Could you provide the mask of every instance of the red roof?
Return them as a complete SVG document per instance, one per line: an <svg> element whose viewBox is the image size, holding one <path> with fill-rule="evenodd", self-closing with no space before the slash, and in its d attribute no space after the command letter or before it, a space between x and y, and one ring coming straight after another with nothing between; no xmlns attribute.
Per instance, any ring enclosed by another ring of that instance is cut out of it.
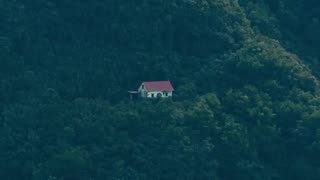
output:
<svg viewBox="0 0 320 180"><path fill-rule="evenodd" d="M145 86L145 89L148 91L174 91L174 89L171 84L170 81L155 81L153 82L143 82Z"/></svg>

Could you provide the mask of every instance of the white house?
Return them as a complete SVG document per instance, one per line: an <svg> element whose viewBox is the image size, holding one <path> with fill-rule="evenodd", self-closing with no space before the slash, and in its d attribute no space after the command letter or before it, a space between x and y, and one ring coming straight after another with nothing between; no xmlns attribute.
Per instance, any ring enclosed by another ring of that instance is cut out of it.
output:
<svg viewBox="0 0 320 180"><path fill-rule="evenodd" d="M143 82L140 86L138 90L139 91L129 91L131 99L132 97L133 99L134 95L138 95L143 98L165 98L172 97L174 89L170 81L154 81L152 82Z"/></svg>
<svg viewBox="0 0 320 180"><path fill-rule="evenodd" d="M174 89L171 84L170 81L155 81L151 82L143 82L140 86L138 90L139 93L141 97L146 98L165 98L172 97Z"/></svg>

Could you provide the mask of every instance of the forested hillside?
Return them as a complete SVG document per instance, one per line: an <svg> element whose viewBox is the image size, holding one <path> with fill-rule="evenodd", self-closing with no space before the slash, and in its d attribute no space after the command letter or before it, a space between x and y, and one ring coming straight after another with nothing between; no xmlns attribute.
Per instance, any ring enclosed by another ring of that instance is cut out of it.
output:
<svg viewBox="0 0 320 180"><path fill-rule="evenodd" d="M88 1L54 0L28 0L22 1L0 0L0 180L9 180L172 180L318 180L320 176L320 27L320 2L316 0L178 0L95 0ZM170 80L175 88L174 98L167 100L149 100L129 101L127 90L136 89L141 81Z"/></svg>

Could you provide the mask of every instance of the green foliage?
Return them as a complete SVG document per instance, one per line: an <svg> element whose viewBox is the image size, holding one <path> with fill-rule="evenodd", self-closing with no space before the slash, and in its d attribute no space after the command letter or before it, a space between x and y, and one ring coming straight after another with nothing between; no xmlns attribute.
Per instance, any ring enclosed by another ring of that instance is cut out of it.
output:
<svg viewBox="0 0 320 180"><path fill-rule="evenodd" d="M192 180L196 179L233 180L237 179L254 180L301 180L317 180L320 176L320 147L319 30L319 17L320 3L315 0L306 1L274 0L136 0L80 1L16 1L0 0L0 179L7 180L86 180L91 179L136 180ZM126 91L136 89L141 81L170 79L176 89L172 99L144 100L129 101Z"/></svg>

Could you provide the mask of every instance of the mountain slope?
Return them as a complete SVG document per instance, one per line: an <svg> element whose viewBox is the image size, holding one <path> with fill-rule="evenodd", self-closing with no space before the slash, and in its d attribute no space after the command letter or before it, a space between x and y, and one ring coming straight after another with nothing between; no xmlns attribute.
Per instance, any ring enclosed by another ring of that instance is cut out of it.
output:
<svg viewBox="0 0 320 180"><path fill-rule="evenodd" d="M317 180L320 174L318 160L320 147L320 112L317 33L319 2L256 0L162 0L148 1L140 0L78 1L12 1L0 0L1 19L0 36L0 179L65 179L206 179L227 180L242 179L281 180L285 179L296 180L304 179ZM168 79L172 82L176 90L173 99L129 102L126 92L137 87L141 81Z"/></svg>

